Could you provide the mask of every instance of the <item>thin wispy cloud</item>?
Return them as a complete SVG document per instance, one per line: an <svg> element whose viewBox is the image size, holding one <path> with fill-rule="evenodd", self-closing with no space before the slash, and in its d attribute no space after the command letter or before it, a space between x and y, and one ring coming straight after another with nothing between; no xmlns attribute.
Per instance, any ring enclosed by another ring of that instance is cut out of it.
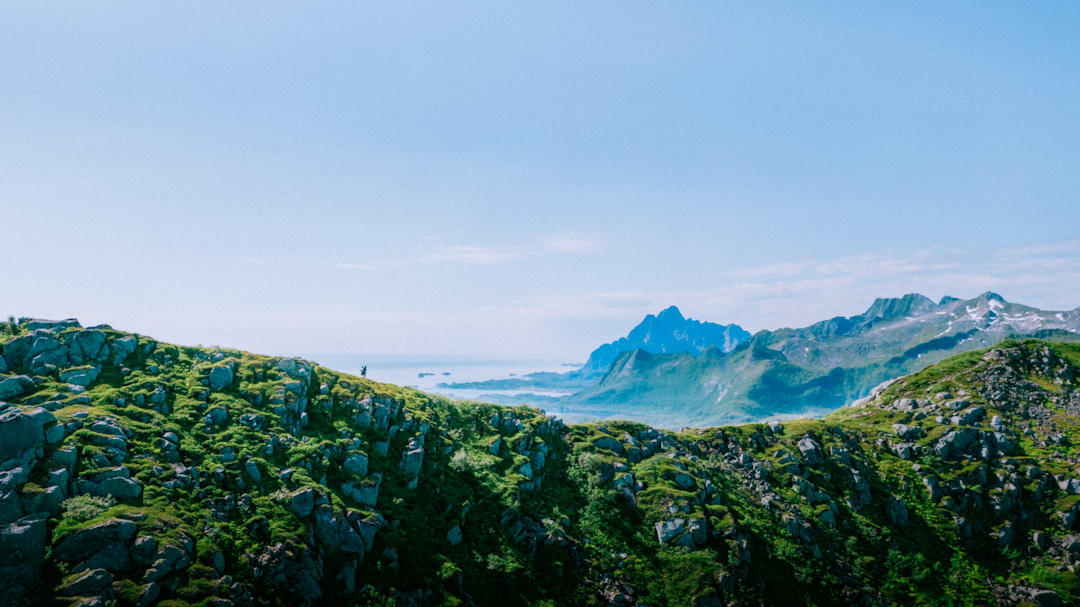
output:
<svg viewBox="0 0 1080 607"><path fill-rule="evenodd" d="M493 247L471 246L452 246L437 251L418 261L425 262L447 261L478 265L491 265L539 254L538 250L526 247Z"/></svg>
<svg viewBox="0 0 1080 607"><path fill-rule="evenodd" d="M336 268L344 270L367 271L435 263L459 263L473 265L492 265L550 254L585 255L602 251L606 246L606 241L599 239L561 235L542 239L538 244L515 246L492 246L460 245L434 248L423 255L407 260L390 260L361 263L342 262L335 264Z"/></svg>
<svg viewBox="0 0 1080 607"><path fill-rule="evenodd" d="M726 323L734 322L751 329L804 326L826 318L858 314L877 297L898 297L915 291L936 299L946 295L971 298L985 291L997 291L1010 300L1052 310L1070 310L1080 306L1080 238L1036 247L1015 247L986 250L931 249L885 255L869 255L828 260L806 260L731 270L728 274L731 282L708 289L658 293L630 291L573 295L548 295L493 302L492 307L518 311L521 315L551 319L600 319L625 318L629 323L674 304L697 319Z"/></svg>

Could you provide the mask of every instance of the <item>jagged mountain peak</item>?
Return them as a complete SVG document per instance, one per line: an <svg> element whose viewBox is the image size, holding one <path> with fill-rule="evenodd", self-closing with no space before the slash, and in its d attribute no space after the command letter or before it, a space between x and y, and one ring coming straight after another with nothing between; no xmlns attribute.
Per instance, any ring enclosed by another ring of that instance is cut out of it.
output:
<svg viewBox="0 0 1080 607"><path fill-rule="evenodd" d="M672 322L670 321L685 322L686 318L682 314L677 306L672 305L665 309L654 317L658 320Z"/></svg>
<svg viewBox="0 0 1080 607"><path fill-rule="evenodd" d="M862 316L869 318L889 318L909 316L923 314L936 306L932 300L918 293L911 293L899 298L878 298Z"/></svg>
<svg viewBox="0 0 1080 607"><path fill-rule="evenodd" d="M737 325L724 325L685 318L677 306L670 306L656 315L648 315L624 337L594 350L583 368L592 372L603 372L621 353L639 349L652 353L678 353L687 352L696 355L713 345L724 351L729 351L742 342L750 338L750 334Z"/></svg>

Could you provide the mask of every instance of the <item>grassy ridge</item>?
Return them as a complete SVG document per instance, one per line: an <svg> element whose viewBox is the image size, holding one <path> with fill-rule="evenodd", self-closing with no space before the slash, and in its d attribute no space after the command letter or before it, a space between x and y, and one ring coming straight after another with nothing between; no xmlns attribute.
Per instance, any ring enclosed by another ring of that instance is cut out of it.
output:
<svg viewBox="0 0 1080 607"><path fill-rule="evenodd" d="M64 369L39 368L33 388L11 399L10 409L30 413L45 406L65 429L62 439L30 451L31 474L12 493L25 505L52 488L66 451L78 452L62 510L48 515L49 551L35 595L42 604L67 604L86 561L108 570L112 583L91 595L123 605L137 604L154 587L156 603L174 605L341 604L352 605L679 605L984 604L1076 599L1077 584L1069 544L1080 496L1070 488L1080 427L1080 346L1037 341L1005 342L992 350L963 354L896 382L862 406L844 408L822 419L665 432L636 422L612 421L566 427L535 409L460 402L342 374L314 364L229 350L176 347L138 336L136 349L121 362L111 356L126 333L103 330L112 350L85 391L58 380ZM70 543L116 521L132 521L138 530L118 547L130 561L71 555ZM123 467L143 490L138 497L93 498L78 489ZM348 543L348 529L375 530L368 546ZM167 545L185 556L156 578ZM153 538L158 552L138 557L141 538ZM784 363L760 351L761 363L782 374ZM958 433L974 437L971 444L942 449ZM126 433L120 450L108 425L113 422ZM377 500L358 499L358 489L377 487ZM83 329L69 329L52 336L65 343ZM297 509L295 501L310 491L314 505ZM419 449L423 460L413 469L408 462ZM26 372L19 361L4 377ZM979 406L983 413L953 423ZM5 348L20 335L0 337Z"/></svg>

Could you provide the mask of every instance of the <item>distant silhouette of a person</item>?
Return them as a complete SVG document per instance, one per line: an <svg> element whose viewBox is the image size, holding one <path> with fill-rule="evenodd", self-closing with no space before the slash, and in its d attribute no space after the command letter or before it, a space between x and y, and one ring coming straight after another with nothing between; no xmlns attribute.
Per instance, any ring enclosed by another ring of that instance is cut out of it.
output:
<svg viewBox="0 0 1080 607"><path fill-rule="evenodd" d="M367 365L363 366L362 365L361 376L366 378Z"/></svg>

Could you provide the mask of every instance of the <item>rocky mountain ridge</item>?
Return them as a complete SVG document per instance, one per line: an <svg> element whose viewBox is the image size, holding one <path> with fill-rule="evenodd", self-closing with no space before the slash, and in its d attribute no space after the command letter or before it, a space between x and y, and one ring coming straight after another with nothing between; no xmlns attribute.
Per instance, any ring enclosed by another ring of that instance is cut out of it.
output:
<svg viewBox="0 0 1080 607"><path fill-rule="evenodd" d="M1080 442L1080 346L1031 340L964 354L874 389L864 400L824 418L670 432L623 420L568 427L534 409L459 402L341 374L301 359L267 357L226 349L179 347L104 327L28 321L0 336L0 605L466 605L874 605L1077 605L1080 556L1080 472L1074 446Z"/></svg>
<svg viewBox="0 0 1080 607"><path fill-rule="evenodd" d="M574 406L608 408L625 404L625 416L662 423L705 425L825 413L861 397L880 382L916 371L952 355L989 346L1008 338L1032 336L1063 340L1080 340L1080 309L1064 312L1046 311L1005 301L1001 296L989 292L968 301L947 297L937 303L917 293L894 299L878 299L862 315L835 318L803 328L759 332L727 353L710 349L699 356L656 354L639 351L621 354L600 381L568 399Z"/></svg>

